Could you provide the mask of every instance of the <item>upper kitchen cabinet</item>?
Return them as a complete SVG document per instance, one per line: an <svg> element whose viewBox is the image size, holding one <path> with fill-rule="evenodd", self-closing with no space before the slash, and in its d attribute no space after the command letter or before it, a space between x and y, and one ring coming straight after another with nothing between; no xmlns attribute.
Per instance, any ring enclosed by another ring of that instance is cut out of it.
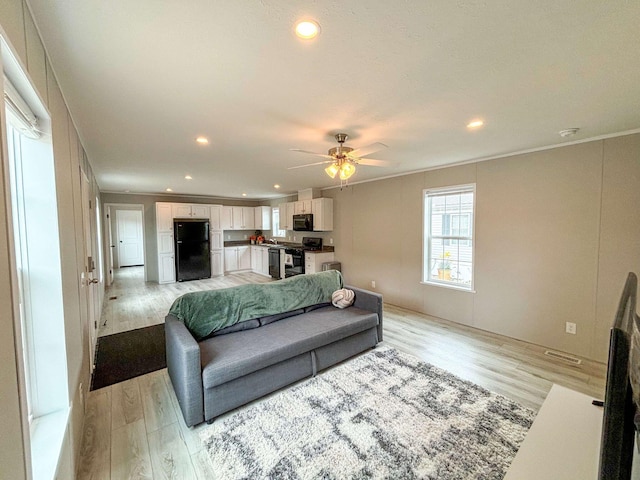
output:
<svg viewBox="0 0 640 480"><path fill-rule="evenodd" d="M279 205L279 214L280 230L293 230L293 216L295 212L295 202L288 203L284 203Z"/></svg>
<svg viewBox="0 0 640 480"><path fill-rule="evenodd" d="M214 231L223 230L221 221L222 217L222 205L210 205L210 230Z"/></svg>
<svg viewBox="0 0 640 480"><path fill-rule="evenodd" d="M271 226L271 207L267 206L260 206L254 208L254 228L262 230L270 230Z"/></svg>
<svg viewBox="0 0 640 480"><path fill-rule="evenodd" d="M209 205L187 204L173 204L173 218L200 218L209 219L210 215L210 209Z"/></svg>
<svg viewBox="0 0 640 480"><path fill-rule="evenodd" d="M304 200L302 201L296 201L294 204L294 214L308 214L312 213L312 200Z"/></svg>
<svg viewBox="0 0 640 480"><path fill-rule="evenodd" d="M156 228L158 232L173 232L173 220L172 205L171 203L157 202L156 205Z"/></svg>
<svg viewBox="0 0 640 480"><path fill-rule="evenodd" d="M232 207L232 230L249 230L254 229L254 207Z"/></svg>
<svg viewBox="0 0 640 480"><path fill-rule="evenodd" d="M333 231L333 199L329 198L317 198L312 200L312 207L314 231Z"/></svg>
<svg viewBox="0 0 640 480"><path fill-rule="evenodd" d="M228 206L223 206L221 210L221 230L233 230L233 223L232 218L233 216L232 207Z"/></svg>

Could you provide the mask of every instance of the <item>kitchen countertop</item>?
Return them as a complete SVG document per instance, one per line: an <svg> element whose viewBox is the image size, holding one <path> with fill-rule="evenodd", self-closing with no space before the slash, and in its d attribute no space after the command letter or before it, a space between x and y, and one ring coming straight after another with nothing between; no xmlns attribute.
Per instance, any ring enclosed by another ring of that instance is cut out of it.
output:
<svg viewBox="0 0 640 480"><path fill-rule="evenodd" d="M284 242L276 244L268 243L256 244L252 245L249 240L239 240L235 241L224 241L224 247L246 246L271 247L294 248L302 248L302 244L296 243ZM323 246L322 250L308 251L310 253L319 253L334 252L334 246Z"/></svg>

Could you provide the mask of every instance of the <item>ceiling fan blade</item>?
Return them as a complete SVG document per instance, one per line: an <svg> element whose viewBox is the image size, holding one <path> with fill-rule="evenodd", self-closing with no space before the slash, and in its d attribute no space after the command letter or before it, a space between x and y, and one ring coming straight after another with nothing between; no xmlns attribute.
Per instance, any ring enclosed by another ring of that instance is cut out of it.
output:
<svg viewBox="0 0 640 480"><path fill-rule="evenodd" d="M329 160L318 162L302 165L295 166L291 167L288 167L288 169L294 169L301 168L305 167L318 165L330 163L333 163L334 160L332 159L333 160Z"/></svg>
<svg viewBox="0 0 640 480"><path fill-rule="evenodd" d="M377 142L354 150L350 152L350 156L362 157L376 152L384 149L389 147L382 143Z"/></svg>
<svg viewBox="0 0 640 480"><path fill-rule="evenodd" d="M360 159L355 160L357 164L362 165L381 167L385 167L393 165L393 163L388 161L382 160L368 159L364 158L360 158Z"/></svg>
<svg viewBox="0 0 640 480"><path fill-rule="evenodd" d="M298 149L288 149L291 151L308 154L317 156L325 158L334 158L330 156L325 154L321 154L314 152Z"/></svg>

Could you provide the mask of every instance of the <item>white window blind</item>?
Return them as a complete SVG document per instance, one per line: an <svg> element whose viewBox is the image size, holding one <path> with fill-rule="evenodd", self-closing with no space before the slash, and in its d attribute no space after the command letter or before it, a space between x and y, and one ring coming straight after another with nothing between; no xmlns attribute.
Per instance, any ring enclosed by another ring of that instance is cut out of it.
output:
<svg viewBox="0 0 640 480"><path fill-rule="evenodd" d="M425 219L423 281L429 283L451 286L464 289L473 290L474 224L475 194L475 185L462 185L448 188L424 190L424 205Z"/></svg>

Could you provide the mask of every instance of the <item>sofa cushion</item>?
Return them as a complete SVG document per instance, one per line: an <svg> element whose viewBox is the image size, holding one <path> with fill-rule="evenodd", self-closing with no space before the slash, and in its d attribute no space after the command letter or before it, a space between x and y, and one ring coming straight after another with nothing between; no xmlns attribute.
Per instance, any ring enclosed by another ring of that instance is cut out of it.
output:
<svg viewBox="0 0 640 480"><path fill-rule="evenodd" d="M260 326L264 326L282 319L297 315L304 313L304 309L297 309L292 311L271 315L265 316L258 319Z"/></svg>
<svg viewBox="0 0 640 480"><path fill-rule="evenodd" d="M306 312L309 312L317 309L326 307L331 305L330 301L325 303L322 303L314 305L309 306L304 308L305 313Z"/></svg>
<svg viewBox="0 0 640 480"><path fill-rule="evenodd" d="M246 330L260 327L260 323L258 319L254 319L250 320L244 321L224 328L213 333L211 336L216 336L228 334Z"/></svg>
<svg viewBox="0 0 640 480"><path fill-rule="evenodd" d="M200 343L203 387L211 388L298 355L377 326L378 322L378 314L353 307L343 310L328 306L310 312L280 320L260 328L211 338Z"/></svg>

